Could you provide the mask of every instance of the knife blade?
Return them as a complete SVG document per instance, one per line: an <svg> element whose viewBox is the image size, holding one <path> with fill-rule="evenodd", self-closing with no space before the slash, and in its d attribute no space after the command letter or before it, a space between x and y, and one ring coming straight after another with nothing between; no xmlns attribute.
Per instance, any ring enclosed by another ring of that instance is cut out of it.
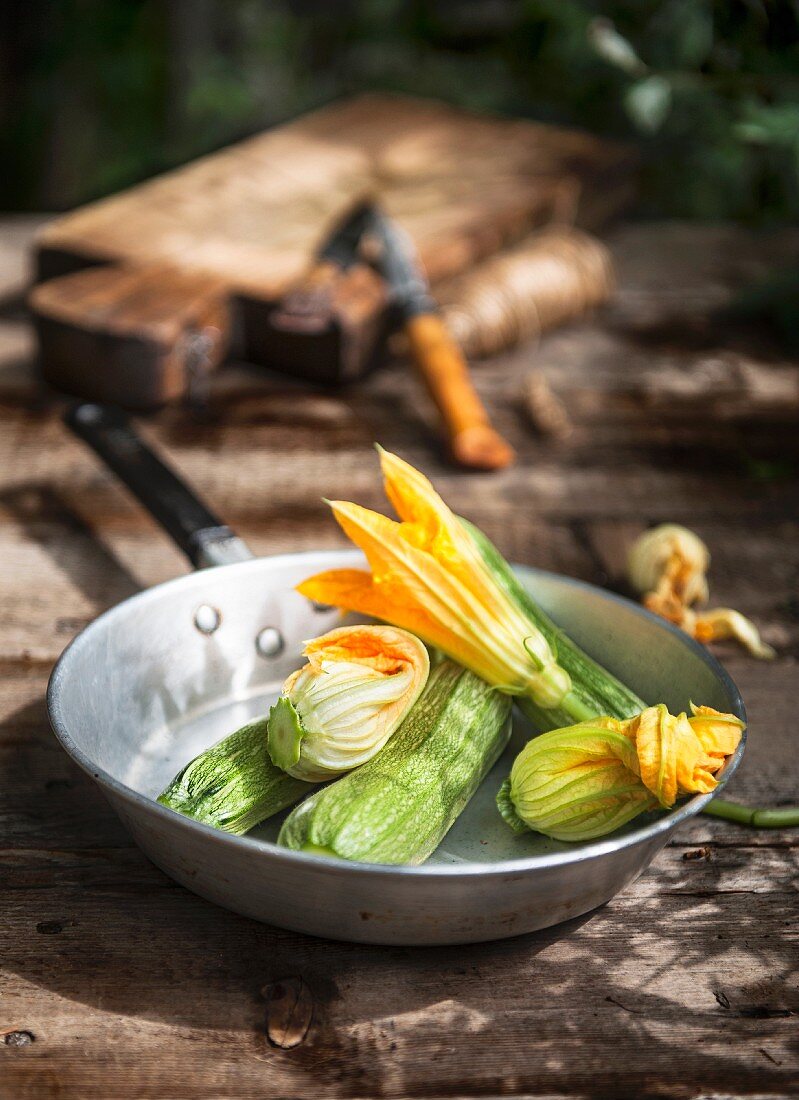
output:
<svg viewBox="0 0 799 1100"><path fill-rule="evenodd" d="M334 224L328 235L316 249L317 261L333 263L344 271L360 260L360 249L364 235L372 224L374 206L371 201L363 200L348 210L338 222Z"/></svg>
<svg viewBox="0 0 799 1100"><path fill-rule="evenodd" d="M270 309L264 322L256 324L256 318L250 318L249 332L258 334L257 356L278 369L322 383L346 384L363 376L375 365L388 328L388 297L385 281L360 255L360 246L369 216L369 203L360 201L349 209L333 226L314 251L312 262L303 274ZM255 308L246 302L244 308Z"/></svg>

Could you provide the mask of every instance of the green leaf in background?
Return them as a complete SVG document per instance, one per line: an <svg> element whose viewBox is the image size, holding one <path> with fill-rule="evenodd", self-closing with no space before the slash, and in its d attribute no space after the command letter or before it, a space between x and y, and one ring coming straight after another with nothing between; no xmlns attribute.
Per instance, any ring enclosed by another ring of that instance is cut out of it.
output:
<svg viewBox="0 0 799 1100"><path fill-rule="evenodd" d="M741 117L734 127L735 133L742 141L763 145L799 146L799 102L776 104L768 104L749 99L744 103Z"/></svg>
<svg viewBox="0 0 799 1100"><path fill-rule="evenodd" d="M715 36L713 12L713 5L707 0L668 0L659 5L646 26L647 51L646 58L650 66L657 69L682 70L692 71L700 69L707 62L713 48Z"/></svg>
<svg viewBox="0 0 799 1100"><path fill-rule="evenodd" d="M587 38L599 57L630 75L637 76L645 72L647 67L641 60L630 42L618 32L612 20L606 17L596 17L589 22Z"/></svg>
<svg viewBox="0 0 799 1100"><path fill-rule="evenodd" d="M627 89L623 97L625 108L638 129L647 134L654 134L660 129L670 111L672 100L671 84L667 78L657 75L652 75L638 81Z"/></svg>
<svg viewBox="0 0 799 1100"><path fill-rule="evenodd" d="M134 182L342 95L379 89L432 96L464 106L535 118L639 144L643 153L642 213L743 221L762 224L799 220L799 5L787 0L624 0L432 0L172 0L30 0L25 4L0 5L0 36L7 73L0 85L0 161L13 167L0 175L0 208L62 209Z"/></svg>

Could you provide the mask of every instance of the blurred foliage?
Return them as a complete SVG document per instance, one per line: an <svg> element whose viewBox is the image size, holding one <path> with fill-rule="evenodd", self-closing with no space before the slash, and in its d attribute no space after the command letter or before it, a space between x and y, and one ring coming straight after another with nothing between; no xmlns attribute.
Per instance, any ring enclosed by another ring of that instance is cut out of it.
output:
<svg viewBox="0 0 799 1100"><path fill-rule="evenodd" d="M0 59L6 72L0 93L1 153L7 167L0 184L0 204L7 208L66 207L133 182L337 96L366 89L388 89L438 97L468 106L574 125L639 144L644 162L643 200L646 213L765 222L796 219L799 209L799 4L780 0L618 0L603 4L579 0L89 0L28 0L3 6L0 16Z"/></svg>
<svg viewBox="0 0 799 1100"><path fill-rule="evenodd" d="M729 315L733 322L743 321L757 325L762 329L770 332L772 336L785 350L794 355L799 355L799 266L777 266L760 279L746 285L731 304Z"/></svg>

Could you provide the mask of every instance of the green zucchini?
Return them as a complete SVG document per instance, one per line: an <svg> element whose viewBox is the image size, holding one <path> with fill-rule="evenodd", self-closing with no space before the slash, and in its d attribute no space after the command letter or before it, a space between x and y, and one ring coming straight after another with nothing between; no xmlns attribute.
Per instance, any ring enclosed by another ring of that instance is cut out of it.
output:
<svg viewBox="0 0 799 1100"><path fill-rule="evenodd" d="M511 700L448 659L433 667L426 686L409 715L380 753L361 767L310 796L291 812L280 830L278 843L290 849L335 856L352 861L394 864L417 864L423 862L437 847L500 754L509 738Z"/></svg>
<svg viewBox="0 0 799 1100"><path fill-rule="evenodd" d="M562 728L587 717L607 716L622 719L632 717L646 708L647 704L582 650L549 618L522 584L503 557L486 536L470 522L461 519L497 582L542 633L556 655L558 663L569 675L573 684L568 698L573 709L560 708L543 709L526 696L515 701L539 731Z"/></svg>
<svg viewBox="0 0 799 1100"><path fill-rule="evenodd" d="M159 797L160 803L205 824L239 835L245 833L264 820L296 802L316 786L290 776L272 763L267 746L267 718L262 718L243 727L223 739L188 763L175 777Z"/></svg>

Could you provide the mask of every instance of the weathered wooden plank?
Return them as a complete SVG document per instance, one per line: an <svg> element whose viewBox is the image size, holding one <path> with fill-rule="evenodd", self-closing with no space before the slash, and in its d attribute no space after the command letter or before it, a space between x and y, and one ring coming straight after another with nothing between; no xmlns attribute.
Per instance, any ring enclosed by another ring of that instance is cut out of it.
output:
<svg viewBox="0 0 799 1100"><path fill-rule="evenodd" d="M54 855L36 872L36 859L19 869L22 890L9 890L11 922L5 969L24 998L4 996L5 1018L37 1037L31 1048L6 1050L4 1069L23 1084L43 1060L69 1095L101 1096L107 1072L116 1073L115 1096L136 1096L153 1089L208 1097L235 1087L235 1095L340 1096L436 1096L454 1094L468 1080L469 1095L555 1092L567 1079L572 1093L683 1096L697 1088L728 1093L789 1089L798 1067L791 1049L799 1003L791 962L795 944L773 933L792 924L797 853L770 852L755 878L742 877L741 853L722 853L713 861L684 861L676 850L665 851L652 874L591 918L561 928L479 948L387 949L328 943L269 929L226 914L222 936L219 911L175 887L132 852L114 872L97 859ZM309 1038L293 1054L268 1046L262 987L291 975L303 978L316 1002Z"/></svg>
<svg viewBox="0 0 799 1100"><path fill-rule="evenodd" d="M50 730L44 696L49 667L18 663L0 668L0 680L3 686L0 717L0 849L3 853L0 863L5 863L13 850L71 850L130 845L127 836L94 784L66 755Z"/></svg>
<svg viewBox="0 0 799 1100"><path fill-rule="evenodd" d="M368 506L385 507L370 446L375 437L428 471L450 502L464 513L496 519L520 510L532 518L650 520L665 518L691 523L702 512L708 520L782 523L798 504L794 480L758 481L725 465L705 468L678 454L599 449L594 462L590 450L566 463L553 449L537 446L508 433L520 452L520 466L502 473L468 478L443 468L432 452L406 444L406 439L367 429L357 444L330 433L318 424L274 429L259 426L233 431L192 428L189 443L185 424L180 432L165 430L150 433L175 464L232 523L313 508L322 511L321 493L338 498L356 498ZM0 447L0 468L10 490L24 484L45 485L66 499L89 501L96 517L120 511L128 498L111 488L112 480L53 422L41 427L33 419L9 417Z"/></svg>
<svg viewBox="0 0 799 1100"><path fill-rule="evenodd" d="M433 279L452 275L532 225L549 221L562 186L579 182L587 200L579 204L592 223L627 202L631 151L587 134L523 121L485 117L432 101L372 94L338 102L55 220L42 232L41 248L72 256L143 263L166 262L213 274L237 289L271 298L306 269L321 237L352 204L379 189L381 200L415 238Z"/></svg>
<svg viewBox="0 0 799 1100"><path fill-rule="evenodd" d="M386 949L329 943L261 926L213 907L171 883L135 850L102 797L61 752L47 726L43 696L49 664L76 628L138 587L178 574L186 564L136 505L59 426L57 408L31 380L26 330L14 305L0 317L0 746L0 862L3 867L0 998L0 1095L12 1097L270 1096L314 1097L557 1096L672 1097L793 1095L797 1079L796 893L799 833L748 830L705 817L687 823L639 881L590 918L518 940L445 950ZM572 439L560 446L533 436L518 402L529 349L478 370L477 385L521 455L518 469L495 477L466 477L445 468L424 426L426 414L402 366L377 374L355 393L314 393L238 367L218 379L213 417L169 409L146 429L259 553L343 543L319 499L322 492L384 507L370 445L378 437L429 471L454 505L480 523L510 557L619 587L618 560L627 539L648 523L676 519L695 527L712 549L712 598L753 614L782 653L776 663L757 663L730 646L719 650L746 698L750 721L749 748L728 795L750 803L795 802L795 697L799 648L795 591L799 568L795 476L746 468L746 453L796 455L790 391L796 365L781 363L708 325L707 310L726 305L734 288L795 248L797 234L762 240L734 230L644 226L625 229L614 240L622 287L614 309L595 322L548 337L536 355L576 421ZM304 981L315 1002L308 1036L293 1050L269 1045L263 989L287 977ZM742 368L761 386L752 409L729 401L703 430L701 401L720 396ZM715 354L729 338L737 359Z"/></svg>

